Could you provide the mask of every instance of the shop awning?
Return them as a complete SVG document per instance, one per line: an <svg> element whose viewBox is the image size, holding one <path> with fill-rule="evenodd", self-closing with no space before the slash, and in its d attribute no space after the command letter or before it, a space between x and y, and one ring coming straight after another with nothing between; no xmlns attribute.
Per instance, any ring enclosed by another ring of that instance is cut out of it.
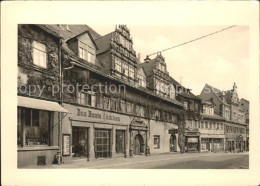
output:
<svg viewBox="0 0 260 186"><path fill-rule="evenodd" d="M68 111L58 104L59 103L49 101L36 99L27 97L18 96L18 106L23 107L37 109L42 110L53 111L58 112L69 113Z"/></svg>

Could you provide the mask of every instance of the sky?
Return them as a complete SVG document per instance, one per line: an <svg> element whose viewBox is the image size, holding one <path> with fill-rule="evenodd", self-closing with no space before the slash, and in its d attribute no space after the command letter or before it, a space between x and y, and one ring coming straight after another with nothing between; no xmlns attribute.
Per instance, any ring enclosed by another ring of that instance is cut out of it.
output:
<svg viewBox="0 0 260 186"><path fill-rule="evenodd" d="M237 86L237 90L239 98L249 99L249 27L247 26L238 25L225 31L224 31L182 46L163 52L161 53L165 58L165 60L169 74L176 80L182 83L185 87L190 88L195 95L199 95L206 83L221 90L231 90L235 81ZM141 56L141 63L147 55L194 39L223 29L232 25L207 26L200 25L196 26L177 26L171 25L159 26L153 25L149 26L145 25L126 25L130 30L130 34L133 39L133 47ZM100 34L104 35L115 30L115 25L89 25ZM157 55L154 55L149 58L153 58Z"/></svg>

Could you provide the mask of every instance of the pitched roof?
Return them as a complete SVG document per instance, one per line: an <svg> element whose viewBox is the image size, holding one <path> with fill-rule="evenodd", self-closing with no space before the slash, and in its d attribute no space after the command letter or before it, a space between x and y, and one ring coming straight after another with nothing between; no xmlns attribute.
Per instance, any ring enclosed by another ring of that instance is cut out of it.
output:
<svg viewBox="0 0 260 186"><path fill-rule="evenodd" d="M40 27L50 30L60 36L66 41L69 39L74 37L86 31L89 31L94 39L95 39L101 36L100 34L99 34L90 27L86 25L67 25L69 26L69 30L65 29L66 25L48 24L41 24Z"/></svg>
<svg viewBox="0 0 260 186"><path fill-rule="evenodd" d="M197 100L201 100L198 96L194 95L190 90L186 88L173 78L170 76L170 82L174 84L172 85L174 85L176 89L177 86L182 88L182 90L178 91L180 90L176 90L178 94L184 97Z"/></svg>
<svg viewBox="0 0 260 186"><path fill-rule="evenodd" d="M99 49L97 51L97 55L101 53L105 52L109 50L111 46L110 45L110 41L114 32L110 32L112 33L107 34L96 39L95 40L96 43Z"/></svg>
<svg viewBox="0 0 260 186"><path fill-rule="evenodd" d="M140 63L140 66L143 67L143 68L145 72L148 77L153 75L154 63L155 63L154 60L150 60L152 61Z"/></svg>
<svg viewBox="0 0 260 186"><path fill-rule="evenodd" d="M88 35L90 38L96 49L97 51L98 49L97 44L95 42L92 36L92 35L88 29L87 31L85 31L77 35L76 35L73 37L67 40L68 43L71 39L72 40L76 38L80 38L79 37L85 34L89 34Z"/></svg>
<svg viewBox="0 0 260 186"><path fill-rule="evenodd" d="M206 83L200 95L200 98L203 100L207 100L207 98L203 96L205 95L203 94L202 93L205 88L211 89L210 90L216 97L220 102L226 105L228 105L225 101L224 99L224 103L222 99L221 100L222 96L222 91L221 91L218 89L214 87L209 85Z"/></svg>

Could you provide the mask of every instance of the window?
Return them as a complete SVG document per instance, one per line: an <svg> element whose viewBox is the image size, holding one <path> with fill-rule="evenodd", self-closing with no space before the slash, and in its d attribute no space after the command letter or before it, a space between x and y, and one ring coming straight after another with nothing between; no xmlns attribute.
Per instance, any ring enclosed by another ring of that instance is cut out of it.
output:
<svg viewBox="0 0 260 186"><path fill-rule="evenodd" d="M195 128L198 128L198 121L195 120L194 122L195 124Z"/></svg>
<svg viewBox="0 0 260 186"><path fill-rule="evenodd" d="M126 104L125 100L121 100L120 103L120 108L121 112L126 113Z"/></svg>
<svg viewBox="0 0 260 186"><path fill-rule="evenodd" d="M204 104L203 109L203 113L206 114L206 106Z"/></svg>
<svg viewBox="0 0 260 186"><path fill-rule="evenodd" d="M116 70L121 73L121 60L119 58L115 57L115 70Z"/></svg>
<svg viewBox="0 0 260 186"><path fill-rule="evenodd" d="M154 149L160 149L160 136L158 135L154 135Z"/></svg>
<svg viewBox="0 0 260 186"><path fill-rule="evenodd" d="M88 62L90 62L94 64L95 62L95 49L89 46L88 47Z"/></svg>
<svg viewBox="0 0 260 186"><path fill-rule="evenodd" d="M104 109L109 110L110 108L110 99L108 97L104 97L103 104L104 102Z"/></svg>
<svg viewBox="0 0 260 186"><path fill-rule="evenodd" d="M201 129L205 128L204 127L204 123L205 122L201 121Z"/></svg>
<svg viewBox="0 0 260 186"><path fill-rule="evenodd" d="M80 41L79 42L79 56L80 58L85 60L91 63L95 63L95 49Z"/></svg>
<svg viewBox="0 0 260 186"><path fill-rule="evenodd" d="M195 103L195 110L198 111L199 109L199 105L196 101Z"/></svg>
<svg viewBox="0 0 260 186"><path fill-rule="evenodd" d="M111 105L110 110L117 111L117 106L118 108L117 104L117 100L113 98L111 100Z"/></svg>
<svg viewBox="0 0 260 186"><path fill-rule="evenodd" d="M83 105L91 106L96 107L96 97L95 93L88 92L86 93L81 92L77 92L77 103Z"/></svg>
<svg viewBox="0 0 260 186"><path fill-rule="evenodd" d="M138 82L139 86L146 87L146 78L145 77L138 74L137 76L138 80Z"/></svg>
<svg viewBox="0 0 260 186"><path fill-rule="evenodd" d="M17 142L18 146L31 146L46 145L50 145L50 123L51 112L41 110L26 108L18 107L18 131L17 138L18 136Z"/></svg>
<svg viewBox="0 0 260 186"><path fill-rule="evenodd" d="M145 108L143 106L137 105L136 108L136 113L139 117L140 116L144 117L145 115Z"/></svg>
<svg viewBox="0 0 260 186"><path fill-rule="evenodd" d="M125 76L128 76L128 67L127 63L123 63L122 72Z"/></svg>
<svg viewBox="0 0 260 186"><path fill-rule="evenodd" d="M184 102L184 109L187 110L188 106L188 102Z"/></svg>
<svg viewBox="0 0 260 186"><path fill-rule="evenodd" d="M130 102L126 102L126 112L132 114L133 114L134 108L134 104Z"/></svg>
<svg viewBox="0 0 260 186"><path fill-rule="evenodd" d="M154 119L159 120L160 118L160 111L159 110L155 110L154 113Z"/></svg>
<svg viewBox="0 0 260 186"><path fill-rule="evenodd" d="M83 48L79 47L79 56L82 60L83 59L87 61L88 59L87 50L86 50Z"/></svg>
<svg viewBox="0 0 260 186"><path fill-rule="evenodd" d="M134 68L131 66L129 66L129 75L133 80L134 78Z"/></svg>
<svg viewBox="0 0 260 186"><path fill-rule="evenodd" d="M205 122L205 129L208 129L208 122Z"/></svg>
<svg viewBox="0 0 260 186"><path fill-rule="evenodd" d="M34 64L43 68L47 68L46 51L46 47L45 45L35 41L34 40L32 44L33 50L33 62Z"/></svg>

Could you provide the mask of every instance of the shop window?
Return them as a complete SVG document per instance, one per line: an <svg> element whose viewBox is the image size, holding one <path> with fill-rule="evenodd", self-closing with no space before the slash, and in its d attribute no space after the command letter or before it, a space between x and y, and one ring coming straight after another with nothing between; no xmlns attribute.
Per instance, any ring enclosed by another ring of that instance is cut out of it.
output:
<svg viewBox="0 0 260 186"><path fill-rule="evenodd" d="M103 101L104 105L104 109L109 110L110 110L110 99L108 97L104 97Z"/></svg>
<svg viewBox="0 0 260 186"><path fill-rule="evenodd" d="M154 135L154 149L160 149L160 136L158 135Z"/></svg>
<svg viewBox="0 0 260 186"><path fill-rule="evenodd" d="M35 41L34 40L32 44L33 50L33 62L34 64L43 68L46 68L47 67L47 63L46 46L43 44Z"/></svg>
<svg viewBox="0 0 260 186"><path fill-rule="evenodd" d="M81 105L84 105L96 107L96 94L91 92L84 93L82 92L77 92L77 103Z"/></svg>
<svg viewBox="0 0 260 186"><path fill-rule="evenodd" d="M20 146L31 146L46 145L50 145L50 129L51 131L50 124L50 112L46 111L39 110L27 108L24 108L18 107L18 137L17 141L19 147Z"/></svg>

